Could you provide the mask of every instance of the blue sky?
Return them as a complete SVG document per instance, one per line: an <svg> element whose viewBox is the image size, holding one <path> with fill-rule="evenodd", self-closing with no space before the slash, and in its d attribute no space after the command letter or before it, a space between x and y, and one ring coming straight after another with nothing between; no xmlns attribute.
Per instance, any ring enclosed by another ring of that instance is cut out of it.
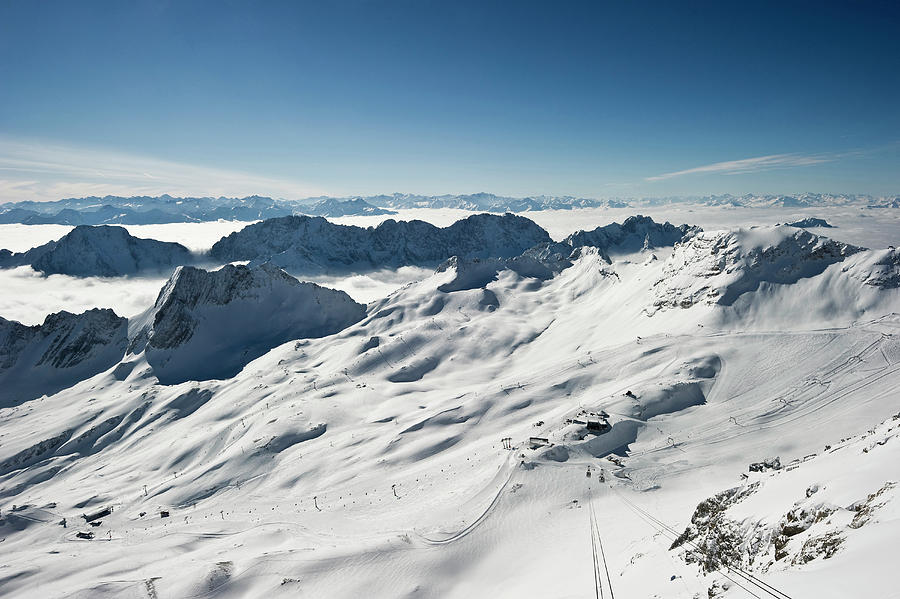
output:
<svg viewBox="0 0 900 599"><path fill-rule="evenodd" d="M30 2L13 0L0 4L0 201L108 193L263 194L284 197L402 192L435 193L568 194L595 197L724 193L854 192L900 194L900 14L897 3L757 2L746 3L337 1L333 2Z"/></svg>

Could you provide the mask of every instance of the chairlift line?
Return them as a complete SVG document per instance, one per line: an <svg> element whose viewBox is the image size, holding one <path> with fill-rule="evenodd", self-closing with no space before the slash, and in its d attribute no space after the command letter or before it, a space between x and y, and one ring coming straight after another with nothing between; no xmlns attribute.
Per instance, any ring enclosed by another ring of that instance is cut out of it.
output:
<svg viewBox="0 0 900 599"><path fill-rule="evenodd" d="M595 599L600 599L603 595L599 574L599 566L597 558L596 541L594 531L594 516L593 511L589 511L590 529L591 538L592 558L594 577L595 595Z"/></svg>
<svg viewBox="0 0 900 599"><path fill-rule="evenodd" d="M602 539L593 504L593 491L589 477L588 481L589 499L588 503L589 511L589 517L591 529L591 538L594 566L595 588L595 594L598 599L605 597L599 569L599 561L602 559L604 572L606 577L610 599L614 599L614 593L602 543ZM599 548L599 560L598 559L598 546Z"/></svg>

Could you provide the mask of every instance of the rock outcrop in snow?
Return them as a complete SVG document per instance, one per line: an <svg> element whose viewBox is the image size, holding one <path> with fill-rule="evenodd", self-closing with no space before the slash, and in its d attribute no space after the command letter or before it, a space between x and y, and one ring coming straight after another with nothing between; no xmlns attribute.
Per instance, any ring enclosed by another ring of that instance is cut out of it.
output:
<svg viewBox="0 0 900 599"><path fill-rule="evenodd" d="M93 309L77 315L64 311L49 315L41 325L30 326L0 318L0 406L15 405L44 394L51 394L109 368L121 359L127 345L127 321L108 309Z"/></svg>
<svg viewBox="0 0 900 599"><path fill-rule="evenodd" d="M365 228L334 224L320 217L296 216L272 219L251 225L222 239L213 246L209 253L211 258L224 262L247 260L271 263L294 272L317 272L435 264L454 256L465 258L507 258L516 256L536 244L552 241L546 231L528 219L510 214L503 215L477 214L442 229L421 221L403 221L387 220L376 227Z"/></svg>
<svg viewBox="0 0 900 599"><path fill-rule="evenodd" d="M801 566L815 560L829 560L845 549L845 542L863 536L881 520L891 522L896 511L897 485L884 467L896 450L896 422L900 418L898 414L854 438L842 439L836 447L826 446L821 455L813 454L794 460L778 478L752 469L741 486L728 489L704 500L698 504L686 529L673 543L670 550L680 550L687 563L697 563L704 572L713 572L724 566L750 569L763 572L789 566Z"/></svg>
<svg viewBox="0 0 900 599"><path fill-rule="evenodd" d="M0 253L0 267L11 267L29 265L34 269L45 274L63 274L75 276L121 276L147 271L167 270L173 266L187 264L193 260L189 250L180 244L133 237L122 226L83 226L76 227L59 240L50 242L22 253Z"/></svg>
<svg viewBox="0 0 900 599"><path fill-rule="evenodd" d="M820 274L828 267L864 249L800 230L782 226L771 227L697 233L683 244L678 244L664 267L662 276L654 285L655 293L654 308L677 307L686 308L696 304L731 306L743 293L757 290L762 282L787 284Z"/></svg>
<svg viewBox="0 0 900 599"><path fill-rule="evenodd" d="M154 306L133 324L130 351L136 353L143 350L159 381L168 384L191 380L219 379L234 376L249 362L276 346L295 339L327 336L361 320L365 315L365 307L352 300L346 293L306 282L302 283L276 267L269 265L254 267L228 265L214 272L187 266L178 268L161 291Z"/></svg>

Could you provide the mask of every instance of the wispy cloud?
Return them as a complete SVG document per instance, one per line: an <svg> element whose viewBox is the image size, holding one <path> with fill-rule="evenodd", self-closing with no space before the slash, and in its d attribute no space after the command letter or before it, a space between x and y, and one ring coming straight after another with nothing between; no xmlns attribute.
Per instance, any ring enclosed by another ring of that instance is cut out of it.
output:
<svg viewBox="0 0 900 599"><path fill-rule="evenodd" d="M304 182L270 177L245 172L187 164L107 150L100 150L53 143L0 137L0 202L26 200L42 201L89 195L157 195L165 193L183 196L240 196L256 194L285 198L297 198L323 194L324 190Z"/></svg>
<svg viewBox="0 0 900 599"><path fill-rule="evenodd" d="M813 155L791 154L775 154L771 155L717 163L666 173L645 178L649 181L659 181L682 176L700 174L715 174L734 175L776 169L810 166L833 161L843 156L842 154L819 154Z"/></svg>

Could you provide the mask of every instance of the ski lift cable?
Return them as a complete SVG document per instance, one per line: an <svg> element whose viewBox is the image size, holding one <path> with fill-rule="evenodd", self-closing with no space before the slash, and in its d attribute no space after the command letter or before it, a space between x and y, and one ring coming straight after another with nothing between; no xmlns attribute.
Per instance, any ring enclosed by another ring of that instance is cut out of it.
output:
<svg viewBox="0 0 900 599"><path fill-rule="evenodd" d="M706 550L692 541L687 541L689 544L709 558L720 567L727 568L757 587L761 590L778 599L792 599L789 595L756 577L756 576L736 566L725 564L713 556L708 554ZM616 490L613 489L617 496L637 511L644 514L647 518L677 537L680 535L677 531L642 508L633 503Z"/></svg>

